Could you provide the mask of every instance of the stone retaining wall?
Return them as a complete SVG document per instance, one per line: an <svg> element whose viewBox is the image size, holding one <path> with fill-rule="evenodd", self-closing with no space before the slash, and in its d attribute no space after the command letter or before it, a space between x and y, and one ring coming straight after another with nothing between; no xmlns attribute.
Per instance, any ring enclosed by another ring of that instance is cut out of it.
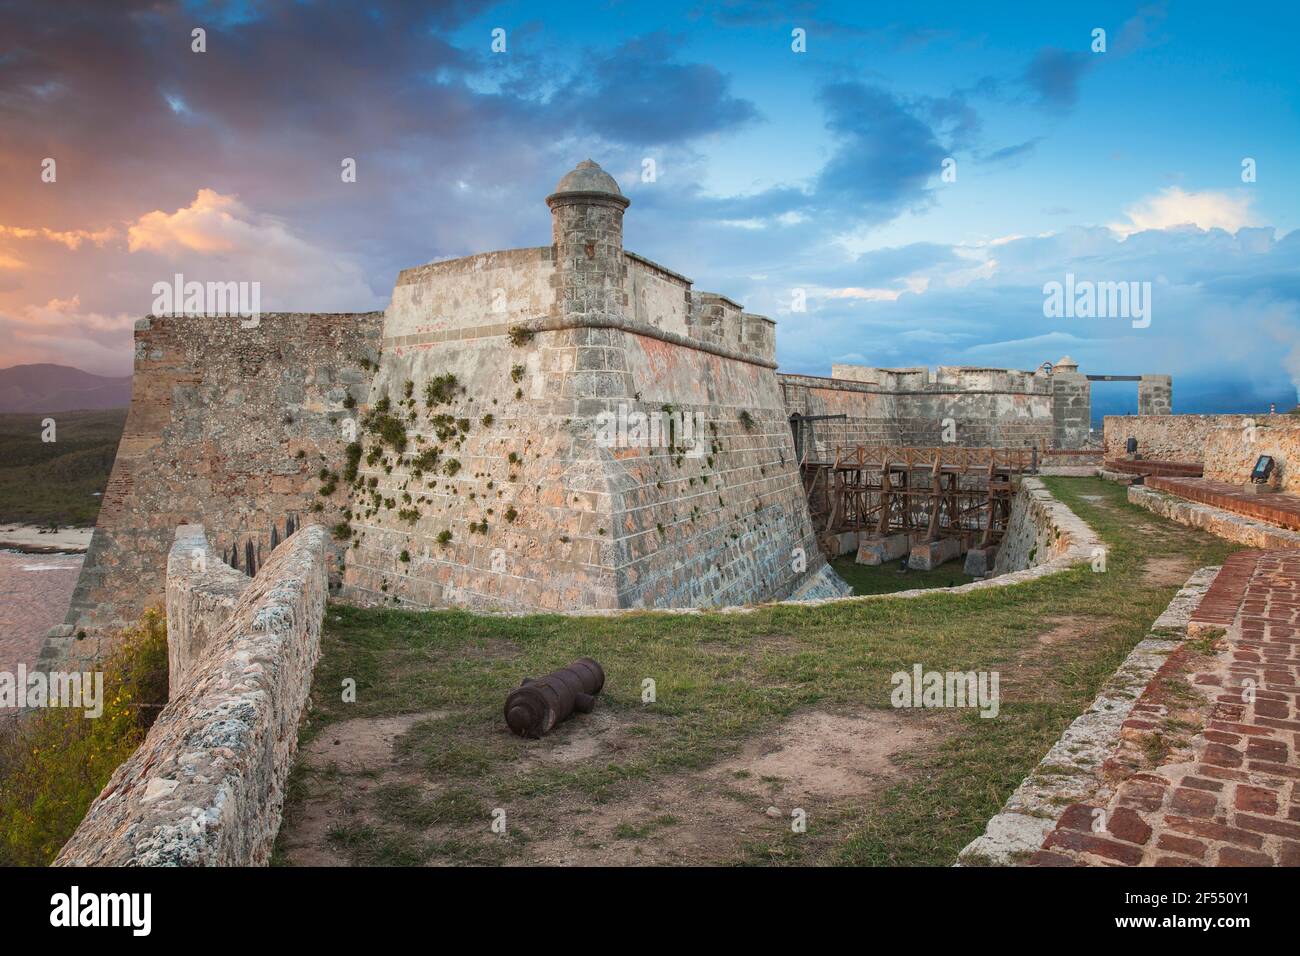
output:
<svg viewBox="0 0 1300 956"><path fill-rule="evenodd" d="M1206 477L1227 481L1245 481L1258 454L1271 454L1300 463L1300 420L1291 415L1242 415L1238 414L1183 415L1106 416L1102 425L1106 459L1126 458L1126 444L1130 436L1138 440L1137 452L1142 458L1166 461L1204 464ZM1300 468L1296 468L1287 489L1300 488Z"/></svg>
<svg viewBox="0 0 1300 956"><path fill-rule="evenodd" d="M191 565L201 528L181 528L169 559L168 606L181 612L169 622L170 659L179 660L188 674L136 752L118 768L56 860L55 866L242 866L267 864L280 823L286 782L296 752L298 731L320 650L320 633L327 591L327 534L320 526L308 526L280 546L234 602L229 601L233 584L218 561L208 559L206 568ZM217 626L227 604L229 617Z"/></svg>
<svg viewBox="0 0 1300 956"><path fill-rule="evenodd" d="M994 574L1000 575L1064 561L1068 563L1094 559L1101 543L1090 528L1069 509L1053 497L1039 479L1024 477L1013 499L1011 516L994 564Z"/></svg>

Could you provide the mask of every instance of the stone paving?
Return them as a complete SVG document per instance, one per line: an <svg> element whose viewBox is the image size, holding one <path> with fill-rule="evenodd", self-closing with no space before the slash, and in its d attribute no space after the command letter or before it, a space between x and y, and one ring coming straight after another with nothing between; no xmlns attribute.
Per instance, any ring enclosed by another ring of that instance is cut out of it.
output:
<svg viewBox="0 0 1300 956"><path fill-rule="evenodd" d="M0 551L0 671L14 673L20 663L30 669L36 661L44 635L51 627L63 621L83 561L84 555L37 555Z"/></svg>
<svg viewBox="0 0 1300 956"><path fill-rule="evenodd" d="M1276 526L1292 530L1300 530L1300 496L1278 492L1253 493L1242 490L1242 486L1203 478L1182 478L1152 476L1146 480L1147 486L1191 500L1255 518Z"/></svg>
<svg viewBox="0 0 1300 956"><path fill-rule="evenodd" d="M1165 734L1176 738L1180 727L1196 726L1184 743L1175 742L1159 766L1127 774L1105 806L1076 803L1067 808L1029 865L1218 866L1300 866L1300 622L1300 551L1243 551L1231 555L1188 624L1188 642L1169 657L1125 720L1121 744L1108 763L1111 773L1125 775L1126 753L1150 752Z"/></svg>

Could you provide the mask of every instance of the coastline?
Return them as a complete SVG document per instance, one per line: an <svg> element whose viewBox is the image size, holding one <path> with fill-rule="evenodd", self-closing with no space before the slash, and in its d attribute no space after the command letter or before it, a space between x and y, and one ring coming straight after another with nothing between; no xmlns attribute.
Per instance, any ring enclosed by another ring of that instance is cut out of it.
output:
<svg viewBox="0 0 1300 956"><path fill-rule="evenodd" d="M34 525L16 524L0 524L0 550L7 550L27 554L84 554L89 546L94 528L62 528L54 533Z"/></svg>

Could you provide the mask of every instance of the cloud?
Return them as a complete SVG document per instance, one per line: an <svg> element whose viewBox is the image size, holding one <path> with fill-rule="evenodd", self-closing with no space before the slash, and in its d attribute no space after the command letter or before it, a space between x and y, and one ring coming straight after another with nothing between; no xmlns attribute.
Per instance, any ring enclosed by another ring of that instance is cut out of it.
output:
<svg viewBox="0 0 1300 956"><path fill-rule="evenodd" d="M1243 193L1235 195L1216 191L1187 192L1178 187L1171 187L1154 196L1148 197L1126 208L1127 222L1111 223L1110 228L1124 236L1147 230L1172 228L1189 225L1204 230L1219 228L1233 233L1254 223L1250 208L1252 197Z"/></svg>
<svg viewBox="0 0 1300 956"><path fill-rule="evenodd" d="M121 375L129 372L133 318L125 313L107 314L83 309L79 295L64 299L51 299L40 305L30 305L11 313L0 311L0 353L26 363L49 363L70 365L101 374Z"/></svg>
<svg viewBox="0 0 1300 956"><path fill-rule="evenodd" d="M85 241L101 246L120 235L118 230L111 226L96 230L54 230L47 227L34 228L30 227L16 227L0 225L0 237L7 237L15 239L42 239L60 244L71 250L77 250Z"/></svg>
<svg viewBox="0 0 1300 956"><path fill-rule="evenodd" d="M1023 72L1022 80L1034 94L1039 106L1052 112L1067 112L1075 106L1078 100L1080 79L1093 65L1092 54L1051 48L1041 49Z"/></svg>
<svg viewBox="0 0 1300 956"><path fill-rule="evenodd" d="M378 307L383 301L370 289L359 266L349 258L313 244L296 235L276 217L254 213L235 197L204 187L189 205L169 213L157 209L141 216L127 228L130 253L150 252L181 268L190 270L189 280L254 281L262 283L262 303L267 309L302 311L343 311Z"/></svg>
<svg viewBox="0 0 1300 956"><path fill-rule="evenodd" d="M995 150L984 154L978 158L981 163L989 164L1009 161L1022 158L1032 153L1044 137L1037 136L1023 142Z"/></svg>
<svg viewBox="0 0 1300 956"><path fill-rule="evenodd" d="M637 145L675 143L703 135L737 129L760 117L752 102L730 95L728 78L710 64L677 62L676 55L682 41L662 32L631 39L605 56L596 56L549 100L552 107L569 121L565 124L620 143Z"/></svg>

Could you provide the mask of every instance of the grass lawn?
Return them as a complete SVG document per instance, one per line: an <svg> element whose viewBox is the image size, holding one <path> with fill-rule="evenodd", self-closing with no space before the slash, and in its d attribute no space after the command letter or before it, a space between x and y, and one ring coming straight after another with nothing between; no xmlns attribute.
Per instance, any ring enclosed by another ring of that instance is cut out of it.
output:
<svg viewBox="0 0 1300 956"><path fill-rule="evenodd" d="M93 527L102 501L95 493L104 493L126 418L126 408L103 411L63 412L46 415L0 414L0 522L36 524L40 526ZM55 419L54 442L42 441L45 418Z"/></svg>
<svg viewBox="0 0 1300 956"><path fill-rule="evenodd" d="M1233 546L1128 505L1124 487L1094 479L1047 478L1047 487L1101 534L1109 549L1104 574L1083 567L1008 588L814 607L771 607L747 614L489 617L454 611L415 612L330 605L301 759L292 780L276 861L375 864L590 862L785 863L947 865L975 835L1126 656L1193 569L1220 563ZM585 654L600 660L608 677L594 714L570 720L542 741L523 741L506 732L500 708L510 687ZM995 720L956 710L896 710L890 706L891 674L918 664L937 671L999 671L1002 708ZM807 812L807 832L792 832L791 813ZM505 812L506 833L491 832L492 814ZM347 681L356 681L356 702L343 701ZM654 681L654 703L642 702L648 679Z"/></svg>
<svg viewBox="0 0 1300 956"><path fill-rule="evenodd" d="M900 570L901 559L874 566L857 564L853 553L834 559L831 563L833 568L842 579L851 586L855 595L883 594L914 589L943 588L952 587L972 582L976 579L964 572L964 559L958 558L929 571L911 570Z"/></svg>

